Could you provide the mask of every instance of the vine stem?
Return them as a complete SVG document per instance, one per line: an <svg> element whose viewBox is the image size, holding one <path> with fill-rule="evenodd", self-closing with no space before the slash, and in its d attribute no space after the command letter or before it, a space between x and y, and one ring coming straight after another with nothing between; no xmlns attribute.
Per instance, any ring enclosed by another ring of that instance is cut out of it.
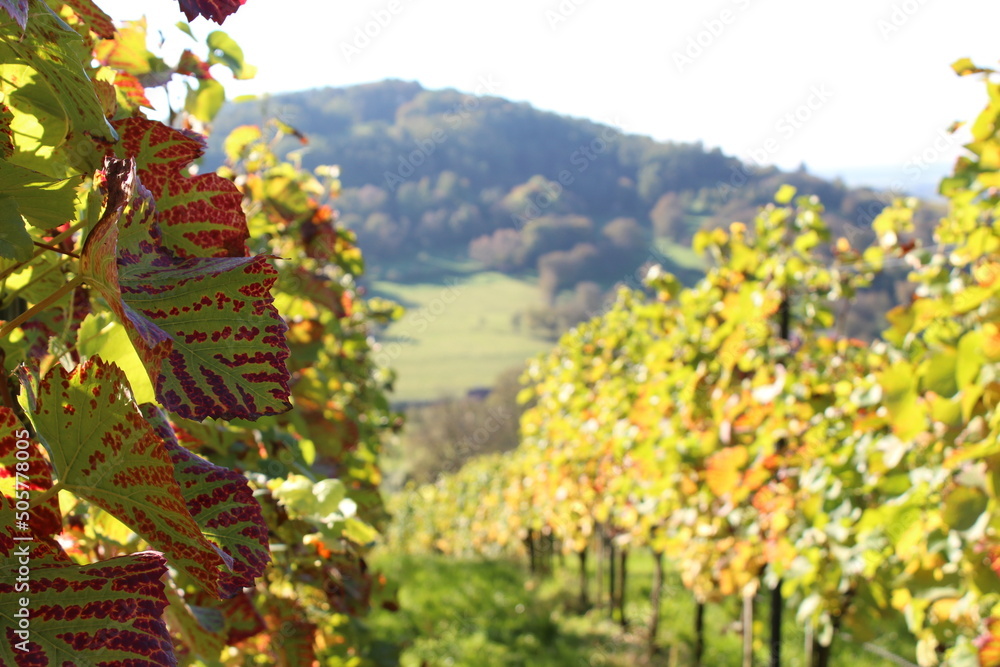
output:
<svg viewBox="0 0 1000 667"><path fill-rule="evenodd" d="M33 243L36 247L48 250L77 259L80 259L79 255L75 253L68 251L62 249L52 245L45 244L40 242L34 241Z"/></svg>
<svg viewBox="0 0 1000 667"><path fill-rule="evenodd" d="M44 246L35 251L31 259L25 262L21 262L1 272L0 273L0 280L4 279L26 266L43 254L44 252L54 250L48 246ZM68 229L49 241L53 245L57 245L67 238L68 238L81 229L86 225L86 221L79 221ZM57 252L65 252L60 250Z"/></svg>
<svg viewBox="0 0 1000 667"><path fill-rule="evenodd" d="M34 508L41 505L52 497L58 494L58 493L63 487L63 482L60 480L54 484L51 488L37 496L32 500L31 507Z"/></svg>
<svg viewBox="0 0 1000 667"><path fill-rule="evenodd" d="M0 339L6 338L13 330L35 315L51 305L83 283L83 276L78 276L41 301L31 307L12 320L4 324L0 331Z"/></svg>

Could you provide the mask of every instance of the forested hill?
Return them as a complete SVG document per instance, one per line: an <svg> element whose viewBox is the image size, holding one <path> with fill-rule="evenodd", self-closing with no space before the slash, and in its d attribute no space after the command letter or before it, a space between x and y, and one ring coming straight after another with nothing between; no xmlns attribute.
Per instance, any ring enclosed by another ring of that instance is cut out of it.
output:
<svg viewBox="0 0 1000 667"><path fill-rule="evenodd" d="M695 230L752 218L757 206L769 202L780 184L790 182L802 192L818 194L826 207L833 232L865 245L868 225L887 199L867 189L853 189L813 176L803 168L791 173L746 166L737 159L699 144L657 142L647 137L625 134L613 126L554 114L496 97L475 97L452 90L430 91L413 82L389 81L345 88L318 89L228 105L216 121L207 162L211 167L222 162L221 141L234 127L276 117L309 137L306 147L293 137L285 138L288 150L300 149L303 166L340 165L344 193L336 205L346 225L356 230L374 275L404 281L422 276L412 260L423 251L437 257L477 260L484 267L515 274L536 274L547 299L586 280L606 287L652 257L684 257L671 251L687 244Z"/></svg>

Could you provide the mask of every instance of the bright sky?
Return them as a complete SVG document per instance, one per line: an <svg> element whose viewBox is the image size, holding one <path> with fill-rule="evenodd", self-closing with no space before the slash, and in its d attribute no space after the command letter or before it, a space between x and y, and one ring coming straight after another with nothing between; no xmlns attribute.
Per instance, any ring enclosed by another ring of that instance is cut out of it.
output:
<svg viewBox="0 0 1000 667"><path fill-rule="evenodd" d="M251 0L222 27L243 46L248 61L260 68L256 80L226 85L231 96L354 84L392 78L418 81L426 88L486 92L563 114L603 121L663 140L701 141L744 159L792 168L805 161L813 171L828 172L864 166L890 167L909 179L928 162L950 162L960 142L943 140L938 133L956 119L972 119L986 101L982 84L971 78L959 79L948 66L959 57L970 56L979 64L994 65L1000 58L996 29L1000 22L1000 3L984 0L714 0L696 3L679 0L505 0L501 3L452 0ZM96 0L115 19L135 18L143 10L153 27L168 27L166 48L191 46L189 39L170 27L181 17L175 1ZM199 17L192 26L201 37L219 27Z"/></svg>

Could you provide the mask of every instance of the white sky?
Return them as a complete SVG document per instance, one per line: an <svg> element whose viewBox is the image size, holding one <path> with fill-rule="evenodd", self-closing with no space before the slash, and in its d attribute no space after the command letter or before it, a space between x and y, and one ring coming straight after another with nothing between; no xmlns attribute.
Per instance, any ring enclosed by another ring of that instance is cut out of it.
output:
<svg viewBox="0 0 1000 667"><path fill-rule="evenodd" d="M353 84L391 78L416 80L431 90L450 87L473 93L487 79L496 83L491 93L558 113L618 124L625 130L665 140L701 141L744 159L793 168L804 160L812 171L829 172L865 166L889 167L912 175L922 161L948 162L959 148L937 137L953 120L974 118L986 101L981 82L952 74L950 63L966 55L980 64L994 65L1000 57L1000 3L982 0L714 0L702 2L674 0L509 0L486 2L455 0L250 0L222 28L242 45L248 60L260 69L255 81L226 83L230 96ZM181 17L175 0L95 0L116 19L136 18L145 11L153 27L171 26ZM385 23L367 45L354 39L378 13ZM172 28L167 31L168 46L187 47L191 41ZM199 17L192 26L200 36L220 27ZM811 101L814 109L800 108L801 122L782 118ZM701 40L701 53L685 51L692 40ZM356 46L360 52L345 56L344 45Z"/></svg>

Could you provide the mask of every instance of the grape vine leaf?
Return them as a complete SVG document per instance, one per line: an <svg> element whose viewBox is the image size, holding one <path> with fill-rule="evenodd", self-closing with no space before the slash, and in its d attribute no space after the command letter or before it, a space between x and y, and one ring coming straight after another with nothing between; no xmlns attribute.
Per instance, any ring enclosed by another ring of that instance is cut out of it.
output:
<svg viewBox="0 0 1000 667"><path fill-rule="evenodd" d="M37 493L46 491L52 487L52 465L43 457L38 441L30 437L29 432L23 427L14 411L6 407L0 407L0 490L9 498L18 498L17 491L26 491L30 500ZM62 529L62 518L56 494L40 504L34 504L28 511L28 523L34 536L44 537L57 535ZM26 451L26 456L18 457L18 451ZM28 446L17 447L19 441Z"/></svg>
<svg viewBox="0 0 1000 667"><path fill-rule="evenodd" d="M122 138L117 148L121 157L134 157L140 181L151 193L157 204L157 221L160 225L164 243L177 257L242 257L247 255L246 242L249 235L242 207L242 194L232 182L212 172L191 177L187 172L187 166L204 154L205 146L203 137L175 129L159 122L133 116L120 122L116 127Z"/></svg>
<svg viewBox="0 0 1000 667"><path fill-rule="evenodd" d="M269 627L281 629L272 634L270 645L275 654L276 664L280 667L309 667L318 664L314 643L318 628L306 619L303 611L293 600L283 600L282 604L272 603L267 614Z"/></svg>
<svg viewBox="0 0 1000 667"><path fill-rule="evenodd" d="M115 35L115 28L111 18L90 0L63 0L64 3L69 6L87 28L100 37L107 39L113 39Z"/></svg>
<svg viewBox="0 0 1000 667"><path fill-rule="evenodd" d="M206 590L216 595L223 593L221 570L232 566L232 559L205 538L186 506L169 453L134 403L124 373L116 366L96 359L82 362L71 373L57 365L40 384L32 417L39 438L45 446L59 481L63 488L103 509L126 525L153 547L166 555L173 566L189 575Z"/></svg>
<svg viewBox="0 0 1000 667"><path fill-rule="evenodd" d="M236 12L241 6L245 4L247 0L179 0L180 7L189 22L201 15L218 23L222 24L228 16Z"/></svg>
<svg viewBox="0 0 1000 667"><path fill-rule="evenodd" d="M225 637L221 632L224 626L222 615L217 610L196 607L188 603L188 596L182 597L172 585L167 590L167 596L170 604L166 612L167 622L175 637L178 656L187 663L193 662L192 658L197 658L204 662L214 661L225 647Z"/></svg>
<svg viewBox="0 0 1000 667"><path fill-rule="evenodd" d="M232 572L222 572L219 583L223 598L234 597L246 587L252 587L256 578L262 575L270 561L268 529L259 505L245 477L237 472L213 464L181 446L167 417L156 405L146 404L141 407L143 414L161 439L174 465L174 473L190 513L205 535L218 545L233 559Z"/></svg>
<svg viewBox="0 0 1000 667"><path fill-rule="evenodd" d="M31 236L27 232L24 219L14 199L0 197L0 258L12 259L18 262L25 262L31 259L34 248Z"/></svg>
<svg viewBox="0 0 1000 667"><path fill-rule="evenodd" d="M128 664L133 667L176 666L171 640L162 616L167 603L161 579L167 570L164 556L155 552L142 552L81 566L60 562L51 548L43 543L14 540L15 513L10 499L0 497L0 627L0 665ZM30 594L17 587L18 570L23 563L26 559L30 568ZM18 636L19 613L23 608L30 613L30 636ZM22 608L21 600L28 597L29 605Z"/></svg>
<svg viewBox="0 0 1000 667"><path fill-rule="evenodd" d="M115 142L118 136L105 117L103 108L96 94L94 86L81 65L78 54L82 48L82 37L68 26L44 3L35 3L41 10L34 13L27 28L17 29L0 21L0 72L6 81L25 81L33 79L42 86L22 86L12 88L5 103L10 105L16 116L19 109L36 116L36 122L44 121L43 127L50 131L58 130L57 109L61 111L65 124L65 136L48 140L59 146L71 135L86 136L103 143ZM85 150L68 153L71 160L90 168L89 162L94 156Z"/></svg>
<svg viewBox="0 0 1000 667"><path fill-rule="evenodd" d="M76 196L76 187L81 182L81 178L54 180L44 175L4 161L0 161L0 200L10 199L16 201L19 211L30 224L41 229L52 229L76 218L75 200Z"/></svg>
<svg viewBox="0 0 1000 667"><path fill-rule="evenodd" d="M290 410L287 366L288 349L283 339L286 327L272 303L269 289L277 276L267 257L178 258L161 244L160 226L155 222L156 209L148 190L137 180L135 162L110 158L107 163L108 204L104 215L86 239L81 257L81 269L86 280L100 293L124 325L153 382L157 397L165 408L183 417L199 421L207 417L253 419Z"/></svg>
<svg viewBox="0 0 1000 667"><path fill-rule="evenodd" d="M31 237L26 228L26 222L42 229L51 229L75 218L75 187L81 180L77 178L54 180L34 171L0 160L0 256L22 262L30 259L34 249Z"/></svg>

